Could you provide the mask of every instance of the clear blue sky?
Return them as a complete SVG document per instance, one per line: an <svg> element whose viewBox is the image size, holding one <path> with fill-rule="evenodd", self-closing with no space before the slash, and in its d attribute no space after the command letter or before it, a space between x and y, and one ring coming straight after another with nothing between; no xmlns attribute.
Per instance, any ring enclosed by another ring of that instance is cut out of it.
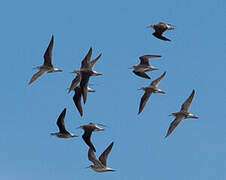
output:
<svg viewBox="0 0 226 180"><path fill-rule="evenodd" d="M126 180L130 179L139 180L153 179L158 180L168 179L179 180L226 180L226 110L226 85L225 81L226 73L226 25L225 21L226 13L226 1L222 0L208 1L187 1L183 0L167 1L133 1L75 0L59 1L41 0L37 1L21 0L10 0L0 2L0 35L1 83L0 170L0 180L59 180L63 179L91 180ZM95 70L102 72L104 76L90 78L91 87L95 89L96 93L89 92L82 119L77 111L72 100L73 93L68 95L66 90L74 76L68 72L80 67L81 60L92 45L94 58L102 52L102 57L95 66ZM160 83L159 88L164 90L167 94L153 94L142 113L137 115L140 99L143 93L137 89L151 82L134 75L128 68L135 64L140 63L138 57L145 54L159 54L163 56L150 62L160 70L148 74L154 79L167 70L166 76ZM76 129L79 125L94 122L102 123L108 126L104 132L97 132L93 134L92 138L97 150L97 157L113 140L115 143L108 159L108 165L118 171L111 173L97 173L85 167L91 164L87 157L88 146L81 140L82 130ZM163 138L173 118L167 115L178 110L193 89L197 90L191 106L190 111L200 117L198 120L189 119L183 121L167 139ZM43 63L43 55L53 33L55 40L53 50L53 64L57 67L63 69L62 73L45 74L28 87L28 81L35 72L32 68ZM55 124L58 116L65 106L67 110L65 122L69 131L79 135L77 139L59 139L49 134L58 130ZM167 22L176 26L175 30L164 33L173 42L166 42L152 37L153 30L145 27L160 21Z"/></svg>

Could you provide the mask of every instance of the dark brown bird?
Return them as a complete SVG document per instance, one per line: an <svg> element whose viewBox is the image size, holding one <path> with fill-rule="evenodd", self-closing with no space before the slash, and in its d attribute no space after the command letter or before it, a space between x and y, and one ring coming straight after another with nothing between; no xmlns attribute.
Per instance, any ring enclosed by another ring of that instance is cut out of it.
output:
<svg viewBox="0 0 226 180"><path fill-rule="evenodd" d="M87 166L97 172L104 172L111 171L115 171L114 169L107 167L107 159L110 152L113 146L114 142L112 142L99 157L98 160L94 153L93 149L90 148L88 152L88 158L92 163L93 161L93 165Z"/></svg>
<svg viewBox="0 0 226 180"><path fill-rule="evenodd" d="M167 41L171 41L171 40L161 35L167 30L171 30L174 29L174 26L170 24L162 22L157 23L159 24L153 24L147 27L150 27L154 29L156 31L152 34L159 39Z"/></svg>
<svg viewBox="0 0 226 180"><path fill-rule="evenodd" d="M51 133L51 135L61 138L64 138L77 137L77 135L71 133L66 130L64 120L66 113L66 108L64 108L64 109L61 113L57 120L57 123L56 123L59 129L59 132L55 133Z"/></svg>
<svg viewBox="0 0 226 180"><path fill-rule="evenodd" d="M139 109L138 114L140 114L143 110L148 100L152 93L160 93L165 94L165 92L157 87L162 78L165 76L166 72L165 71L162 75L155 80L152 81L149 86L144 87L140 88L140 90L144 90L145 92L140 101Z"/></svg>
<svg viewBox="0 0 226 180"><path fill-rule="evenodd" d="M136 65L135 65L131 68L135 69L133 71L133 73L141 77L148 79L150 79L150 77L144 72L150 71L157 70L159 69L155 67L150 65L149 60L151 58L162 57L159 55L144 55L139 57L140 61L140 64Z"/></svg>
<svg viewBox="0 0 226 180"><path fill-rule="evenodd" d="M181 111L177 112L170 114L170 115L175 117L174 121L171 123L169 128L165 137L168 137L173 131L182 120L184 119L191 118L195 118L195 119L199 118L195 115L188 112L188 110L194 97L195 91L196 90L193 90L189 97L186 100L182 105L180 110Z"/></svg>
<svg viewBox="0 0 226 180"><path fill-rule="evenodd" d="M44 56L44 61L43 65L38 66L34 69L38 69L39 71L33 75L30 81L29 82L29 86L32 83L38 78L42 75L46 73L56 72L60 72L63 70L53 67L52 62L52 52L54 41L54 36L52 35L50 42L47 49L46 50Z"/></svg>
<svg viewBox="0 0 226 180"><path fill-rule="evenodd" d="M72 72L77 73L77 79L80 78L80 83L81 93L83 97L84 104L86 103L88 88L88 84L90 76L95 76L102 75L102 74L93 70L93 68L95 64L101 56L101 54L97 57L94 60L90 61L92 53L92 48L90 48L87 54L84 59L83 59L81 63L81 67L80 70L75 70ZM74 80L73 79L71 86L75 87L76 86L72 85ZM75 80L76 83L78 83L78 80ZM70 87L69 90L71 89Z"/></svg>

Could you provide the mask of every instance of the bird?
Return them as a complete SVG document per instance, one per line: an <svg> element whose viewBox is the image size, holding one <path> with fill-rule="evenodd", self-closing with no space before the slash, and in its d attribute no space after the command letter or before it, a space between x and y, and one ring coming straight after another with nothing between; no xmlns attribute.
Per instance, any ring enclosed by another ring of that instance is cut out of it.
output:
<svg viewBox="0 0 226 180"><path fill-rule="evenodd" d="M55 133L51 133L51 135L61 138L64 138L77 137L77 135L70 133L66 130L64 120L66 113L66 108L64 108L57 120L57 123L56 123L59 129L59 132Z"/></svg>
<svg viewBox="0 0 226 180"><path fill-rule="evenodd" d="M117 171L111 168L107 167L107 159L110 152L113 146L114 142L112 142L105 150L100 156L97 160L97 158L94 153L93 149L91 148L89 148L88 153L88 158L92 163L93 161L93 165L88 166L88 168L90 168L95 171L98 172Z"/></svg>
<svg viewBox="0 0 226 180"><path fill-rule="evenodd" d="M158 85L162 78L165 76L166 72L164 72L161 76L151 82L149 86L143 87L138 90L144 90L145 92L142 97L140 101L139 109L138 114L140 114L143 110L148 100L152 93L160 93L164 94L166 93L162 90L157 88Z"/></svg>
<svg viewBox="0 0 226 180"><path fill-rule="evenodd" d="M89 147L90 148L95 152L96 152L96 150L90 139L93 131L102 131L105 129L98 126L105 126L101 124L92 123L91 121L91 123L84 125L82 125L78 128L82 128L84 131L83 135L82 136L82 137L85 142Z"/></svg>
<svg viewBox="0 0 226 180"><path fill-rule="evenodd" d="M83 112L81 102L81 97L82 93L81 95L81 90L80 86L78 86L74 88L74 93L75 91L73 98L74 103L81 116L83 116ZM86 88L88 88L88 92L95 92L95 90L89 87Z"/></svg>
<svg viewBox="0 0 226 180"><path fill-rule="evenodd" d="M102 75L102 74L93 70L93 68L95 64L101 56L101 54L93 60L91 62L90 60L92 53L92 48L90 48L87 54L84 59L83 59L81 63L81 67L80 70L75 70L74 72L80 73L81 79L80 81L81 93L83 97L84 104L86 103L88 88L87 90L88 84L88 83L90 76L97 76Z"/></svg>
<svg viewBox="0 0 226 180"><path fill-rule="evenodd" d="M44 56L44 61L43 65L38 66L34 69L38 69L39 71L33 75L29 82L29 86L32 83L38 78L42 75L46 73L56 72L60 72L63 70L53 67L52 62L52 52L54 41L54 36L52 35L50 42L47 49L46 50Z"/></svg>
<svg viewBox="0 0 226 180"><path fill-rule="evenodd" d="M151 58L162 57L159 55L144 55L139 57L140 61L140 64L132 66L133 70L134 68L133 73L141 77L148 79L150 79L150 77L144 72L150 71L157 70L159 69L155 67L150 65L149 60Z"/></svg>
<svg viewBox="0 0 226 180"><path fill-rule="evenodd" d="M167 23L161 22L157 23L159 24L153 24L147 27L149 28L153 28L155 31L156 32L152 33L152 35L159 39L167 41L171 41L171 40L161 35L167 30L173 30L175 27L172 25Z"/></svg>
<svg viewBox="0 0 226 180"><path fill-rule="evenodd" d="M173 122L171 123L166 135L165 138L169 136L174 130L180 122L184 119L191 118L197 119L199 118L195 115L188 112L190 106L195 94L195 90L193 89L191 94L190 95L182 105L180 111L178 112L171 113L170 116L174 116L175 118Z"/></svg>

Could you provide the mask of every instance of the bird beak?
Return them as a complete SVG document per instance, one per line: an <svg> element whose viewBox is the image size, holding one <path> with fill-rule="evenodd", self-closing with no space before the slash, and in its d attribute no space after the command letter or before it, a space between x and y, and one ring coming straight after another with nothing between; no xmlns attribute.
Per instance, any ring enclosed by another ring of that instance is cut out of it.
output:
<svg viewBox="0 0 226 180"><path fill-rule="evenodd" d="M108 126L98 123L96 124L103 127L107 127Z"/></svg>

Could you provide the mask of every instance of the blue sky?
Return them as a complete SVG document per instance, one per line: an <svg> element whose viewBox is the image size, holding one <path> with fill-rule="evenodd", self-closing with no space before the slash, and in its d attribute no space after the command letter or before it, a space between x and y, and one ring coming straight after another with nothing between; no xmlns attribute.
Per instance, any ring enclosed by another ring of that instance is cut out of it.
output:
<svg viewBox="0 0 226 180"><path fill-rule="evenodd" d="M187 1L183 0L169 1L121 1L117 0L111 1L98 0L94 1L49 1L8 0L0 2L0 17L1 27L0 31L1 87L1 126L0 145L1 149L0 158L0 179L9 180L39 180L80 179L84 180L93 179L123 180L134 179L138 180L149 179L199 180L226 179L226 128L225 112L226 98L225 68L226 64L226 25L225 21L226 13L226 2L222 0L210 1ZM72 100L73 93L68 95L66 90L74 77L70 72L79 67L82 59L92 45L94 58L102 52L102 57L95 66L95 70L105 75L90 78L91 87L97 92L88 94L87 102L83 107L84 115L81 119ZM135 64L140 63L138 57L145 54L159 54L163 56L150 62L160 70L149 73L153 80L167 70L166 76L160 83L159 88L164 90L167 94L156 94L152 96L141 114L137 116L138 106L143 92L136 89L148 85L151 81L135 76L128 68ZM81 138L82 130L76 129L79 125L94 122L102 123L108 126L104 132L97 132L93 134L92 139L97 150L98 157L113 140L115 143L109 157L108 165L118 171L111 173L97 173L85 167L91 164L87 157L88 148ZM183 121L167 139L163 138L173 118L167 115L178 110L193 89L197 90L191 106L190 111L200 117L198 120L189 119ZM53 73L44 75L28 87L28 81L35 72L32 68L43 63L43 55L53 33L55 40L53 50L53 64L57 67L63 69L63 73ZM78 138L66 139L59 139L49 134L58 130L55 124L58 116L65 106L67 110L65 121L68 130L80 136ZM175 30L166 32L165 36L173 40L166 42L152 37L153 30L145 27L160 21L167 22L176 26Z"/></svg>

